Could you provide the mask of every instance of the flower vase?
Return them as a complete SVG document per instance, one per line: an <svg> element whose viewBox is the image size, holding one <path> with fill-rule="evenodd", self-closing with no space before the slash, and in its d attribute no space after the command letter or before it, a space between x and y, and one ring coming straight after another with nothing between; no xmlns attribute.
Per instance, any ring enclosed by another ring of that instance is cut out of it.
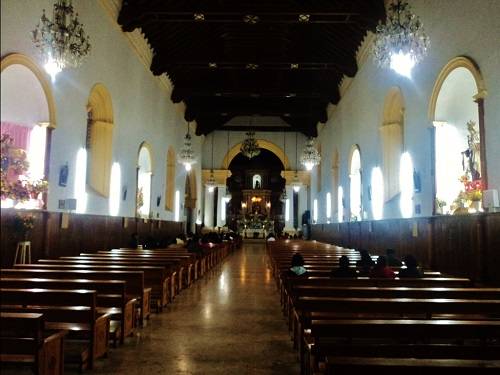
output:
<svg viewBox="0 0 500 375"><path fill-rule="evenodd" d="M475 212L479 212L481 207L481 201L477 200L474 200L473 202L472 200L469 206L469 209L473 210Z"/></svg>

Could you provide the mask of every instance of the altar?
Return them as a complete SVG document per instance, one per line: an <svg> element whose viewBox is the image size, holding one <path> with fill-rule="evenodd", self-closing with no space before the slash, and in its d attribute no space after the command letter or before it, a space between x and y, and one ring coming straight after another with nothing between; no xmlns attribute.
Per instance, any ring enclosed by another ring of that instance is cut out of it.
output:
<svg viewBox="0 0 500 375"><path fill-rule="evenodd" d="M268 232L267 230L263 228L259 229L256 229L244 228L241 234L243 237L244 238L257 238L261 239L262 238L266 238L268 234Z"/></svg>

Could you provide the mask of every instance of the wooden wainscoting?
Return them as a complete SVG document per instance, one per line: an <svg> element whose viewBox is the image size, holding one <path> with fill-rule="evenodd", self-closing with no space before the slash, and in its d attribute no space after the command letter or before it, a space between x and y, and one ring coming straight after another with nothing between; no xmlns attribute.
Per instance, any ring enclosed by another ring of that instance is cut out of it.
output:
<svg viewBox="0 0 500 375"><path fill-rule="evenodd" d="M405 219L389 219L385 220L321 224L312 226L312 238L319 241L331 243L350 248L365 248L376 254L384 254L386 248L394 248L400 257L406 254L414 254L422 264L456 276L468 277L476 281L500 285L500 217L500 213L483 214L424 217Z"/></svg>
<svg viewBox="0 0 500 375"><path fill-rule="evenodd" d="M56 258L62 256L70 256L77 255L82 252L92 252L101 250L128 246L133 232L137 232L140 238L152 237L156 239L171 237L183 232L183 223L179 222L165 221L149 219L145 220L137 218L126 218L128 227L124 228L124 218L108 216L80 214L69 214L69 226L65 229L61 228L62 213L58 212L38 211L21 211L35 215L35 225L28 236L32 244L32 262L40 258ZM12 267L17 241L22 240L13 236L15 215L20 211L13 209L1 209L1 243L0 262L2 267Z"/></svg>

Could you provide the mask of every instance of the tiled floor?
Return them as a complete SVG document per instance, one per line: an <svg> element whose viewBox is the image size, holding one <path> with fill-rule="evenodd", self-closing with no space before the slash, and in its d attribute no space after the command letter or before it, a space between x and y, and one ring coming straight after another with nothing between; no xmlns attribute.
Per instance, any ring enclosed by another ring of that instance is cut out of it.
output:
<svg viewBox="0 0 500 375"><path fill-rule="evenodd" d="M232 374L298 374L300 367L290 341L284 319L280 311L279 298L274 281L266 267L265 244L246 244L232 255L222 264L181 294L162 314L153 314L148 326L138 332L136 337L128 339L124 346L110 351L108 358L98 360L95 368L89 374Z"/></svg>

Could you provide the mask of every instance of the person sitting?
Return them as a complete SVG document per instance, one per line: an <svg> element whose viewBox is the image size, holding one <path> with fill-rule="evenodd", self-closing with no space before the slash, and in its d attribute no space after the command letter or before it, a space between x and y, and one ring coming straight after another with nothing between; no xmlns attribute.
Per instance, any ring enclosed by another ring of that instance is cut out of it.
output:
<svg viewBox="0 0 500 375"><path fill-rule="evenodd" d="M353 268L349 268L350 261L348 257L344 255L340 257L339 262L339 267L335 269L332 270L332 277L354 278L358 277L357 276L357 271Z"/></svg>
<svg viewBox="0 0 500 375"><path fill-rule="evenodd" d="M138 249L139 245L140 245L139 240L139 238L138 233L134 232L135 233L132 233L129 244L129 247L133 249Z"/></svg>
<svg viewBox="0 0 500 375"><path fill-rule="evenodd" d="M276 235L275 237L274 233L269 233L266 238L266 239L268 242L272 241L276 241Z"/></svg>
<svg viewBox="0 0 500 375"><path fill-rule="evenodd" d="M402 264L401 260L396 257L395 254L395 250L393 249L388 248L387 250L386 248L386 253L387 263L389 267L400 267L403 265Z"/></svg>
<svg viewBox="0 0 500 375"><path fill-rule="evenodd" d="M372 270L370 274L370 277L375 278L395 278L396 276L395 272L389 267L387 265L387 261L385 256L379 256L377 260L377 262L375 266Z"/></svg>
<svg viewBox="0 0 500 375"><path fill-rule="evenodd" d="M418 263L416 259L413 255L408 255L404 257L404 262L406 266L407 267L401 269L398 276L401 278L419 278L423 277L422 273L418 268Z"/></svg>
<svg viewBox="0 0 500 375"><path fill-rule="evenodd" d="M359 270L360 271L360 275L367 275L370 273L371 269L374 265L374 262L371 257L368 251L364 249L359 249L359 254L360 252L361 259L356 262L356 266Z"/></svg>
<svg viewBox="0 0 500 375"><path fill-rule="evenodd" d="M176 244L179 245L184 245L186 242L186 236L182 233L176 236Z"/></svg>
<svg viewBox="0 0 500 375"><path fill-rule="evenodd" d="M291 267L287 273L291 276L304 276L307 272L304 266L304 261L303 256L299 253L298 252L293 255L291 262Z"/></svg>

